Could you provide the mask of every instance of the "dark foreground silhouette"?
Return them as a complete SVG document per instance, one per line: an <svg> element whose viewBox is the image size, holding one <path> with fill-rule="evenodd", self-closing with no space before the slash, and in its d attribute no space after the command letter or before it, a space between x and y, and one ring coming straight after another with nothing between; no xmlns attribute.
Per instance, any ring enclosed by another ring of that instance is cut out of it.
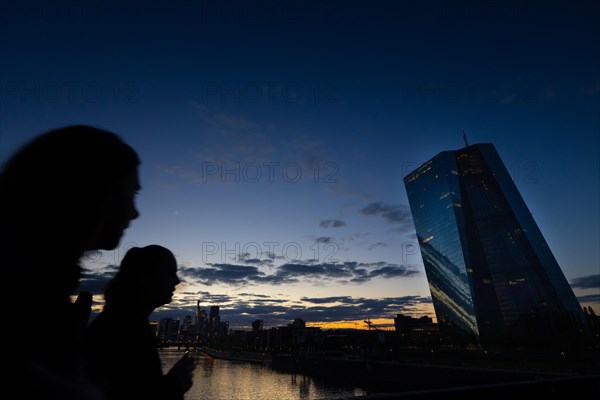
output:
<svg viewBox="0 0 600 400"><path fill-rule="evenodd" d="M80 277L79 260L85 251L115 248L130 221L139 216L133 200L139 188L138 173L139 158L134 150L113 133L88 126L70 126L48 132L34 139L10 158L0 176L0 250L2 258L1 316L12 324L19 324L29 317L31 325L24 328L4 329L7 380L4 389L21 398L102 398L101 392L87 379L81 349L83 328L90 299L82 296L77 306L70 301Z"/></svg>
<svg viewBox="0 0 600 400"><path fill-rule="evenodd" d="M92 370L95 381L103 387L110 399L182 399L184 393L192 386L192 375L195 364L193 359L186 353L166 375L162 374L156 339L151 330L148 318L155 308L170 303L176 286L180 282L177 276L177 265L175 257L168 249L157 245L151 245L146 247L130 249L123 259L118 273L109 283L105 292L105 306L103 312L91 323L88 333ZM127 359L123 360L123 343L133 344L126 349Z"/></svg>

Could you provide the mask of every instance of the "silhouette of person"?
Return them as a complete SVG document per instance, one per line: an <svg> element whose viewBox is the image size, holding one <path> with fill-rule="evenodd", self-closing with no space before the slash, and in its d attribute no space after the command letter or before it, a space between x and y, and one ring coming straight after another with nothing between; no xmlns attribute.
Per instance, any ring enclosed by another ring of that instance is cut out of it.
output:
<svg viewBox="0 0 600 400"><path fill-rule="evenodd" d="M158 354L156 337L152 333L148 318L155 308L170 303L176 286L180 281L177 276L177 262L171 251L159 245L150 245L142 248L134 247L127 252L121 263L119 271L106 287L104 311L92 321L87 333L93 371L96 381L105 388L108 399L129 399L133 398L154 399L182 399L185 392L191 388L194 360L186 354L164 376ZM124 362L123 357L136 360L135 368Z"/></svg>
<svg viewBox="0 0 600 400"><path fill-rule="evenodd" d="M139 158L134 150L113 133L89 126L77 125L52 130L35 138L14 154L5 165L0 176L0 245L3 278L0 291L3 318L15 324L15 329L4 329L6 362L9 369L7 382L20 392L26 387L29 397L44 398L95 398L93 386L89 386L82 368L81 314L70 298L80 279L79 260L85 251L115 248L130 221L139 216L133 200L139 189L138 172ZM18 322L30 315L31 325L22 325Z"/></svg>

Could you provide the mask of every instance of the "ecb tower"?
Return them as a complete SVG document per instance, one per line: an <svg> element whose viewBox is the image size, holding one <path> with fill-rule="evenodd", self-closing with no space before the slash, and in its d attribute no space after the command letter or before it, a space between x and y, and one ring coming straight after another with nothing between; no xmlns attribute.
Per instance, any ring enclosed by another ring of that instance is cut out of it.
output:
<svg viewBox="0 0 600 400"><path fill-rule="evenodd" d="M588 332L580 305L543 236L498 154L493 144L474 144L458 150L441 152L405 177L404 181L436 314L442 332L450 341L480 344L485 346L560 347L579 345L584 341Z"/></svg>

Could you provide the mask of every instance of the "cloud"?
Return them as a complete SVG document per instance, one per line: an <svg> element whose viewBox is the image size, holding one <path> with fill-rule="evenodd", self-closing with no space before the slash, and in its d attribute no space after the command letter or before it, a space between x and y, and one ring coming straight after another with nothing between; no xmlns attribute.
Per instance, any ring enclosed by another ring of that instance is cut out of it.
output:
<svg viewBox="0 0 600 400"><path fill-rule="evenodd" d="M572 288L581 289L587 289L600 288L600 273L595 275L591 275L575 278L571 282Z"/></svg>
<svg viewBox="0 0 600 400"><path fill-rule="evenodd" d="M323 237L319 237L315 238L315 242L318 243L322 243L327 244L332 242L332 238L331 237L327 237L321 236Z"/></svg>
<svg viewBox="0 0 600 400"><path fill-rule="evenodd" d="M78 290L81 291L87 291L94 295L95 294L103 294L105 288L108 283L114 276L117 272L119 268L117 265L108 265L100 269L92 269L82 268L82 272Z"/></svg>
<svg viewBox="0 0 600 400"><path fill-rule="evenodd" d="M413 295L409 296L395 297L390 297L375 299L348 296L328 297L302 297L301 300L305 302L319 304L340 302L349 305L362 305L371 308L376 307L394 305L415 305L421 303L431 303L431 297L424 297Z"/></svg>
<svg viewBox="0 0 600 400"><path fill-rule="evenodd" d="M317 280L320 284L330 281L360 283L367 282L377 277L388 278L411 277L420 273L419 271L409 266L394 264L389 264L384 262L370 263L346 262L342 263L290 263L284 264L277 268L275 276L282 278L293 279Z"/></svg>
<svg viewBox="0 0 600 400"><path fill-rule="evenodd" d="M328 219L328 220L321 220L319 226L323 228L330 228L328 227L337 228L342 227L347 225L345 221L339 220Z"/></svg>
<svg viewBox="0 0 600 400"><path fill-rule="evenodd" d="M238 296L259 297L257 298L269 298L270 296L262 294L258 294L248 293L242 292L244 293L239 293Z"/></svg>
<svg viewBox="0 0 600 400"><path fill-rule="evenodd" d="M352 272L343 264L324 263L318 264L298 264L288 263L279 267L277 273L278 275L299 276L305 276L332 277L336 278L343 277L349 277L353 276Z"/></svg>
<svg viewBox="0 0 600 400"><path fill-rule="evenodd" d="M335 297L313 298L305 297L301 298L302 302L315 304L315 305L302 308L298 307L288 314L290 318L299 316L307 321L324 321L357 320L371 318L394 318L396 314L406 312L412 312L416 306L423 304L431 304L431 298L418 296L410 296L379 298L372 299L366 298L356 298L348 296ZM340 303L335 305L327 305L325 304Z"/></svg>
<svg viewBox="0 0 600 400"><path fill-rule="evenodd" d="M342 243L350 243L356 241L356 240L365 238L371 235L370 233L353 233L351 234L340 238L340 239Z"/></svg>
<svg viewBox="0 0 600 400"><path fill-rule="evenodd" d="M404 205L388 205L381 202L374 202L359 210L361 214L369 216L377 216L381 217L389 223L398 226L397 230L402 231L408 231L413 229L413 224L411 214L409 208Z"/></svg>
<svg viewBox="0 0 600 400"><path fill-rule="evenodd" d="M326 304L340 302L344 303L348 303L352 301L352 297L348 296L341 296L337 297L328 297L316 298L302 297L301 300L307 302L318 304Z"/></svg>
<svg viewBox="0 0 600 400"><path fill-rule="evenodd" d="M243 264L258 265L260 266L265 265L273 265L273 260L272 253L262 253L268 258L263 259L252 257L250 253L246 252L247 253L240 253L237 257L233 258L238 262L245 263ZM258 255L261 256L263 255Z"/></svg>
<svg viewBox="0 0 600 400"><path fill-rule="evenodd" d="M270 265L272 264L272 260L270 259L262 260L255 258L251 259L247 259L243 261L245 264L260 265Z"/></svg>
<svg viewBox="0 0 600 400"><path fill-rule="evenodd" d="M588 295L578 296L577 298L580 303L600 303L600 294L592 294Z"/></svg>
<svg viewBox="0 0 600 400"><path fill-rule="evenodd" d="M201 140L196 148L191 148L189 153L193 158L195 168L188 168L184 166L172 166L162 169L167 173L184 178L189 178L194 182L198 182L198 176L205 183L233 184L247 181L246 176L250 181L267 172L263 163L275 163L279 151L277 142L269 133L269 127L243 115L224 112L197 102L191 102L193 109L201 124ZM202 168L197 167L200 160ZM260 174L256 175L258 169Z"/></svg>
<svg viewBox="0 0 600 400"><path fill-rule="evenodd" d="M257 279L265 275L257 267L253 266L240 265L223 263L218 264L208 264L208 267L182 267L178 270L182 276L198 280L201 283L208 286L219 283L234 285L244 284Z"/></svg>
<svg viewBox="0 0 600 400"><path fill-rule="evenodd" d="M415 275L419 274L419 271L407 267L403 265L387 265L387 266L377 269L369 271L365 270L361 270L361 273L357 273L355 277L350 282L358 283L370 281L372 279L378 277L386 278L411 277Z"/></svg>
<svg viewBox="0 0 600 400"><path fill-rule="evenodd" d="M207 127L211 128L213 132L223 136L224 138L241 139L247 139L243 137L245 134L252 133L255 135L260 135L256 133L262 129L261 125L240 115L217 111L212 110L200 103L192 102L192 104L199 118L204 122ZM243 140L244 144L253 142L247 140Z"/></svg>
<svg viewBox="0 0 600 400"><path fill-rule="evenodd" d="M337 172L339 168L335 162L325 157L332 153L323 149L321 139L315 140L308 136L300 135L292 144L281 138L278 127L270 123L258 121L244 115L228 113L198 102L190 102L198 119L201 132L199 143L185 153L175 165L164 165L158 166L163 173L196 183L209 184L226 184L287 182L334 183L339 180ZM337 185L325 185L329 187Z"/></svg>
<svg viewBox="0 0 600 400"><path fill-rule="evenodd" d="M264 255L268 258L272 260L279 259L284 259L285 257L281 255L277 255L273 252L263 252L263 256Z"/></svg>
<svg viewBox="0 0 600 400"><path fill-rule="evenodd" d="M402 278L413 277L421 272L411 266L383 262L369 263L362 263L350 261L339 263L319 263L314 260L306 260L298 263L287 263L274 268L274 272L268 275L255 266L222 263L216 264L209 264L205 267L180 267L179 272L186 279L191 279L208 286L219 284L233 285L235 286L253 284L269 284L276 285L297 283L301 281L322 285L328 283L364 283L376 278Z"/></svg>
<svg viewBox="0 0 600 400"><path fill-rule="evenodd" d="M160 166L159 168L162 172L175 177L187 179L193 182L198 183L203 183L207 181L205 175L201 169L194 168L190 168L185 166L177 165L170 165L166 166Z"/></svg>
<svg viewBox="0 0 600 400"><path fill-rule="evenodd" d="M235 299L229 295L225 294L214 294L207 291L198 291L194 293L184 293L191 295L191 297L197 301L199 300L201 304L206 304L210 303L215 304L220 304L232 302Z"/></svg>
<svg viewBox="0 0 600 400"><path fill-rule="evenodd" d="M378 243L373 243L367 246L368 250L373 250L379 248L388 247L389 245L389 243L381 242L376 242Z"/></svg>

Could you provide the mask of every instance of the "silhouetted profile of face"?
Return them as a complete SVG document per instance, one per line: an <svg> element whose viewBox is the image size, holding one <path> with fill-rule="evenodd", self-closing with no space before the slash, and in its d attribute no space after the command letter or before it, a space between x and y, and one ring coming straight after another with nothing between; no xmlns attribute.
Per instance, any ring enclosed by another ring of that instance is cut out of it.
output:
<svg viewBox="0 0 600 400"><path fill-rule="evenodd" d="M102 217L97 219L98 225L88 245L86 250L102 249L109 250L117 247L122 236L125 230L129 225L130 221L137 218L139 214L135 204L135 197L141 188L139 181L137 168L129 171L120 181L116 182L112 191L106 194L104 201L105 203L101 210Z"/></svg>
<svg viewBox="0 0 600 400"><path fill-rule="evenodd" d="M137 304L142 307L144 311L149 312L156 308L171 302L176 287L180 282L177 273L177 264L176 259L172 252L164 247L157 245L151 245L141 248L136 247L129 249L122 261L117 275L110 281L105 293L105 299L108 305L122 303Z"/></svg>
<svg viewBox="0 0 600 400"><path fill-rule="evenodd" d="M175 258L171 253L171 257L167 255L160 260L160 265L156 268L152 269L154 273L148 275L148 293L152 295L157 307L167 304L171 302L175 290L180 281L177 275L177 263Z"/></svg>

